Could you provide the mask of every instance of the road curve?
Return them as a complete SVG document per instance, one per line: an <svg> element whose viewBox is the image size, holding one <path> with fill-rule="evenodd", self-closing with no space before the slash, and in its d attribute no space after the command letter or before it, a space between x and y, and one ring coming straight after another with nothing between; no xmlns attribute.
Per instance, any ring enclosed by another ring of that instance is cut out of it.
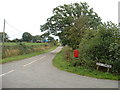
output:
<svg viewBox="0 0 120 90"><path fill-rule="evenodd" d="M92 78L84 76L82 76L74 74L68 72L62 71L58 69L52 65L52 60L55 56L61 49L63 47L59 47L54 50L48 53L43 54L26 59L21 60L17 61L15 61L8 63L2 65L2 73L0 76L1 79L2 77L2 87L5 88L118 88L118 82L113 80L107 80Z"/></svg>

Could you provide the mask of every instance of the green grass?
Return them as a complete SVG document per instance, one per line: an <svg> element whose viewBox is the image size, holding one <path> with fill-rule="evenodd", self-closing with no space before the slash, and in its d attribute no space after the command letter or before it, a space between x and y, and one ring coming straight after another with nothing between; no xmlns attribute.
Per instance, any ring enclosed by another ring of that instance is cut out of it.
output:
<svg viewBox="0 0 120 90"><path fill-rule="evenodd" d="M23 42L21 43L26 45L26 46L39 45L45 45L47 43L33 43L27 42L29 43L25 42ZM21 44L18 42L19 43L11 42L5 42L4 45L7 46L15 46Z"/></svg>
<svg viewBox="0 0 120 90"><path fill-rule="evenodd" d="M69 62L66 61L64 57L65 49L63 48L61 52L58 53L55 57L53 61L53 65L58 68L65 71L73 73L80 75L92 77L100 79L107 79L114 80L118 80L118 76L107 72L104 72L89 68L86 69L85 67L81 66L75 66L77 67L72 66ZM120 78L119 79L120 81Z"/></svg>
<svg viewBox="0 0 120 90"><path fill-rule="evenodd" d="M27 54L16 56L11 57L0 60L0 63L3 63L1 64L5 63L18 60L27 58L38 55L49 52L55 49L57 46L54 46L49 49L43 50L42 52L38 52L29 54Z"/></svg>

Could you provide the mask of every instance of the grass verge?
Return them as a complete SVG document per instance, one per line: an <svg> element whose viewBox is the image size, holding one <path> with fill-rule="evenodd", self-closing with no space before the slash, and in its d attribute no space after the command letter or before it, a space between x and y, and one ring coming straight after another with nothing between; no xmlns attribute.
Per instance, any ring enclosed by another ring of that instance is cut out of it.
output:
<svg viewBox="0 0 120 90"><path fill-rule="evenodd" d="M49 49L43 50L42 52L38 52L27 54L16 56L11 57L0 60L0 64L3 63L1 64L13 61L17 61L18 60L27 58L38 55L49 52L55 49L57 46L54 46Z"/></svg>
<svg viewBox="0 0 120 90"><path fill-rule="evenodd" d="M65 71L73 73L80 75L92 77L100 79L105 79L116 80L120 80L120 78L117 77L119 76L106 72L104 72L89 68L86 68L82 66L75 66L77 67L72 66L69 62L66 61L64 57L65 53L65 48L63 48L55 57L53 61L53 65L58 68Z"/></svg>

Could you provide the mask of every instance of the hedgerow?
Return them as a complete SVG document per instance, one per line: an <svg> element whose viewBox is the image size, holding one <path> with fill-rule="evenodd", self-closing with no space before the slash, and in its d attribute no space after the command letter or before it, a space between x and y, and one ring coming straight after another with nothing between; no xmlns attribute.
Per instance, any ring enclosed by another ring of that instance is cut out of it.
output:
<svg viewBox="0 0 120 90"><path fill-rule="evenodd" d="M99 62L107 64L111 64L112 66L111 72L114 73L120 73L120 63L119 65L120 61L120 31L117 27L116 25L111 22L107 22L109 23L105 23L100 26L99 26L97 30L87 30L83 38L82 39L79 47L81 59L80 60L85 63L85 66L87 63L87 66L94 67L96 62Z"/></svg>

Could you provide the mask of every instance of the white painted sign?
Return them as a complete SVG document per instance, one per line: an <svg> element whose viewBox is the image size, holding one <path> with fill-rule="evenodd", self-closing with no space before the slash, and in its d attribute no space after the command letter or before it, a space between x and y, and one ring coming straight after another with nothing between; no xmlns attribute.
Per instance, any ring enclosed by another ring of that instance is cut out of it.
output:
<svg viewBox="0 0 120 90"><path fill-rule="evenodd" d="M105 67L110 68L112 68L112 65L109 65L101 63L96 63L96 65Z"/></svg>

